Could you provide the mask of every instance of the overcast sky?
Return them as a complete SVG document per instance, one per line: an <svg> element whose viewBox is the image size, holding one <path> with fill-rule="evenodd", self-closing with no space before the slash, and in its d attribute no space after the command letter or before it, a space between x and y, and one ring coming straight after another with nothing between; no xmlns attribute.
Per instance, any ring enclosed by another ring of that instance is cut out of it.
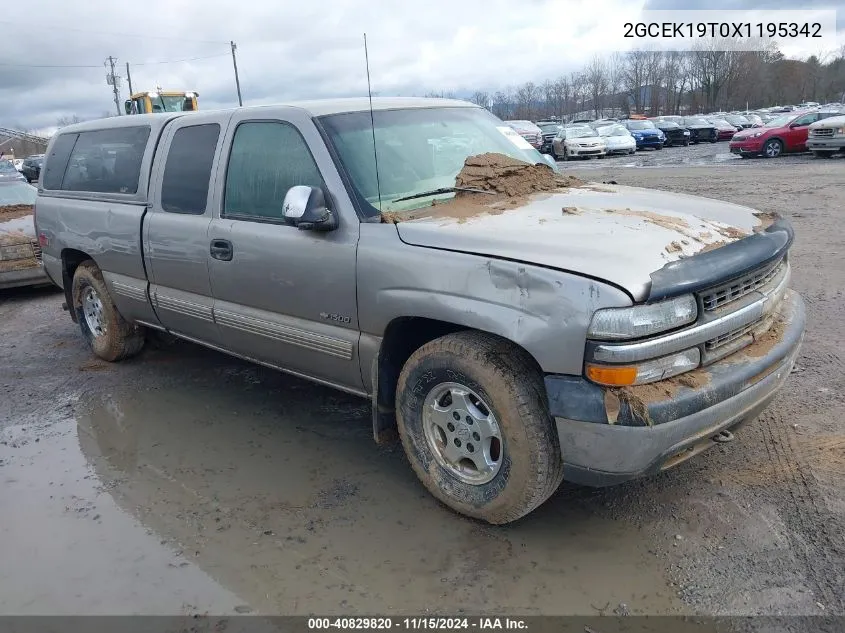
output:
<svg viewBox="0 0 845 633"><path fill-rule="evenodd" d="M0 127L48 130L62 116L96 117L115 108L102 64L110 54L118 58L120 74L125 76L125 62L130 62L134 90L167 89L197 90L202 110L238 105L228 41L237 41L242 91L245 105L308 98L367 94L362 33L368 34L373 91L383 95L413 95L433 90L466 93L477 88L492 90L533 80L538 82L582 68L593 55L624 47L619 37L623 22L637 19L642 9L691 8L797 7L791 0L461 0L428 0L419 3L391 0L326 0L295 2L272 0L147 0L129 3L88 0L86 4L61 0L4 3L0 23ZM845 19L845 0L806 0L801 4L839 9L839 28ZM129 92L123 83L121 99ZM180 63L156 63L188 59Z"/></svg>

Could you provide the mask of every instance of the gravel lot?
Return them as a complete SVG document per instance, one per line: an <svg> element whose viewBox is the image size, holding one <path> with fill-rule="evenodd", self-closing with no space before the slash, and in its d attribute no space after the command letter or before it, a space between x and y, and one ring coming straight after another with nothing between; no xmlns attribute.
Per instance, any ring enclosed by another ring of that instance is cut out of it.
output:
<svg viewBox="0 0 845 633"><path fill-rule="evenodd" d="M372 613L668 614L845 614L845 395L845 297L845 256L841 236L841 214L845 204L845 162L797 156L770 161L734 160L723 143L566 164L563 169L587 178L707 195L786 214L796 225L793 284L807 300L809 323L803 350L789 384L769 409L728 443L655 478L596 491L565 484L547 504L517 524L495 528L458 517L435 503L415 479L399 447L379 448L372 444L368 403L186 343L148 347L140 357L116 366L93 359L62 305L63 296L50 290L0 291L0 509L0 613Z"/></svg>

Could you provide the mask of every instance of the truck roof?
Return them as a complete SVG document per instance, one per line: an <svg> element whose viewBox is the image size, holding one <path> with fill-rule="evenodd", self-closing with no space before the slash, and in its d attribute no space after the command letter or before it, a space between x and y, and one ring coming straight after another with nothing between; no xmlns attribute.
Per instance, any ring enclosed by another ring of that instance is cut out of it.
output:
<svg viewBox="0 0 845 633"><path fill-rule="evenodd" d="M240 109L264 111L282 108L296 107L306 111L313 117L342 113L368 111L371 103L367 97L342 98L293 101L284 103L225 109L230 110ZM193 112L173 112L171 113L141 114L126 116L119 116L74 124L60 129L58 134L72 133L113 128L137 126L146 124L156 128L173 119ZM466 101L451 99L416 97L374 97L372 101L373 110L382 110L416 108L455 107L480 107Z"/></svg>

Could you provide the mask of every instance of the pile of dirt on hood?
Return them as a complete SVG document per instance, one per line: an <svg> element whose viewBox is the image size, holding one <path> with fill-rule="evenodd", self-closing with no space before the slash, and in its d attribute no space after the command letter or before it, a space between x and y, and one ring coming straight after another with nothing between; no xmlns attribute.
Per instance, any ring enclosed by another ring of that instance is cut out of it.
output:
<svg viewBox="0 0 845 633"><path fill-rule="evenodd" d="M382 221L388 223L424 218L452 217L464 222L467 218L483 213L500 214L507 208L513 208L520 205L525 197L533 193L559 191L572 187L583 186L585 182L572 176L562 176L543 164L531 164L499 153L485 153L467 158L463 167L456 177L455 186L479 190L488 193L466 192L458 191L453 199L433 202L431 206L407 211L382 212Z"/></svg>
<svg viewBox="0 0 845 633"><path fill-rule="evenodd" d="M549 191L569 186L578 186L586 183L576 178L557 174L549 167L543 164L532 165L502 154L487 153L467 158L463 167L456 177L456 186L480 189L511 197L524 196L536 192Z"/></svg>
<svg viewBox="0 0 845 633"><path fill-rule="evenodd" d="M19 204L11 205L0 206L0 222L28 216L33 214L33 205Z"/></svg>

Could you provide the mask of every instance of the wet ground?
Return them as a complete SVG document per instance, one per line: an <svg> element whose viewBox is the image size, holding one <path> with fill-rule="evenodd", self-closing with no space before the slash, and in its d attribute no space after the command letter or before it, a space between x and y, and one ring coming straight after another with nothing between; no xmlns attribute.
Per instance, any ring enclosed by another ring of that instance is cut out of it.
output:
<svg viewBox="0 0 845 633"><path fill-rule="evenodd" d="M771 407L730 442L656 478L596 491L566 484L541 508L512 526L492 527L459 517L437 504L415 479L399 447L379 448L372 443L368 403L186 343L150 346L136 359L115 365L94 360L62 306L63 296L45 289L0 292L0 589L0 614L65 613L436 613L605 614L620 613L845 614L845 428L845 372L843 366L845 262L839 228L845 200L845 173L840 162L788 157L774 161L742 161L743 168L625 169L622 158L584 163L582 177L710 195L790 215L799 235L793 251L794 285L808 300L808 334L793 377ZM641 153L676 156L719 149L718 145Z"/></svg>

